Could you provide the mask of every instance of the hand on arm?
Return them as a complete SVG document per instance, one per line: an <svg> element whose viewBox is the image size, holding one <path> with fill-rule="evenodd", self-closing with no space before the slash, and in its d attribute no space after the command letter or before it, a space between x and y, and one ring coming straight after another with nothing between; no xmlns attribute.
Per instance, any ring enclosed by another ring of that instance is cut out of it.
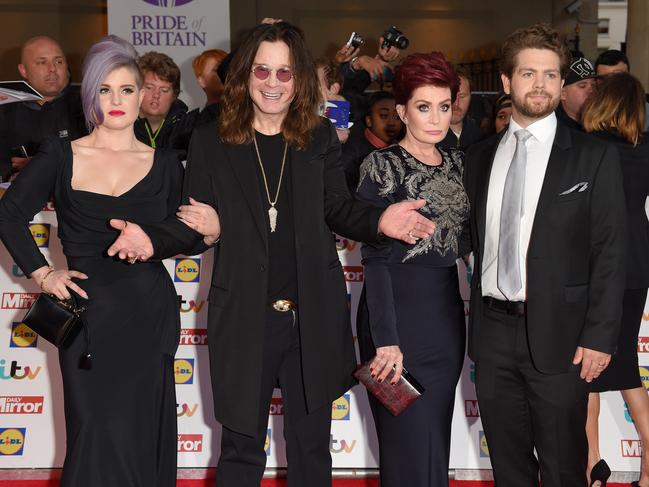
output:
<svg viewBox="0 0 649 487"><path fill-rule="evenodd" d="M121 232L118 237L109 248L107 252L109 256L113 256L117 255L119 259L128 261L133 263L137 260L145 261L153 255L153 246L150 238L142 229L139 225L118 219L110 219L110 225Z"/></svg>
<svg viewBox="0 0 649 487"><path fill-rule="evenodd" d="M386 208L380 218L378 228L379 232L389 237L404 241L409 244L415 244L419 238L426 238L435 232L435 223L418 213L417 210L426 204L426 200L421 199L419 200L407 200L392 204Z"/></svg>
<svg viewBox="0 0 649 487"><path fill-rule="evenodd" d="M590 383L600 375L610 363L611 355L606 353L578 346L573 361L573 365L583 364L580 373L580 377Z"/></svg>
<svg viewBox="0 0 649 487"><path fill-rule="evenodd" d="M44 292L53 295L62 300L66 300L71 298L68 288L84 298L88 299L88 294L71 279L88 279L87 275L77 271L71 270L54 270L52 267L44 266L37 269L30 275Z"/></svg>
<svg viewBox="0 0 649 487"><path fill-rule="evenodd" d="M176 214L181 221L194 230L204 235L204 243L207 245L213 245L220 237L221 230L219 217L215 209L211 205L199 202L190 197L189 198L190 205L181 205L178 212Z"/></svg>

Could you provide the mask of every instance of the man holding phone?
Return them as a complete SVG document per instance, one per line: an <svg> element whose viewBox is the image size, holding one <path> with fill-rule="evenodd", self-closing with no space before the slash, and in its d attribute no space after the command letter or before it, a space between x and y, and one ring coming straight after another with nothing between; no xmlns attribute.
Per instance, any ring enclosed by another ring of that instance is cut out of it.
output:
<svg viewBox="0 0 649 487"><path fill-rule="evenodd" d="M77 138L87 133L79 96L79 91L70 85L70 76L66 58L59 44L49 37L39 36L27 40L21 49L21 59L18 70L23 79L42 95L43 100L5 104L0 106L0 176L4 182L14 177L28 162L30 157L38 151L43 140L51 136Z"/></svg>

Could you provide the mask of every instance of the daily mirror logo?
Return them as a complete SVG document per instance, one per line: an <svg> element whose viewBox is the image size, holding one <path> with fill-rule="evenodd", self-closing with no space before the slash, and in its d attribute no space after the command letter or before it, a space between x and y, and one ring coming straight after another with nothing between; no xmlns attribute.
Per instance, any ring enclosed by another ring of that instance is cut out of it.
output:
<svg viewBox="0 0 649 487"><path fill-rule="evenodd" d="M0 414L42 414L44 397L42 396L0 396Z"/></svg>
<svg viewBox="0 0 649 487"><path fill-rule="evenodd" d="M29 309L37 298L40 293L18 293L6 292L2 294L2 298L1 309Z"/></svg>
<svg viewBox="0 0 649 487"><path fill-rule="evenodd" d="M180 453L195 453L202 452L203 434L177 434L177 451Z"/></svg>
<svg viewBox="0 0 649 487"><path fill-rule="evenodd" d="M183 328L181 330L179 344L182 345L194 346L207 345L207 341L208 337L207 333L207 329L189 329Z"/></svg>

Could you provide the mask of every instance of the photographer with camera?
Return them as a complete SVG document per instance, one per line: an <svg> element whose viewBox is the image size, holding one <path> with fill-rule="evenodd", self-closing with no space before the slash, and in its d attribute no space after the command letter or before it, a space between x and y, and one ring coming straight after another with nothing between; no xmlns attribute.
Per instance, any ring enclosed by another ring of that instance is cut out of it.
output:
<svg viewBox="0 0 649 487"><path fill-rule="evenodd" d="M393 25L385 31L379 38L378 52L374 57L366 55L359 55L361 46L365 43L365 39L357 32L353 32L348 42L337 53L336 60L341 63L341 68L344 78L343 88L341 95L350 102L351 120L358 124L363 121L361 117L369 111L368 98L365 94L365 90L375 81L382 81L392 79L393 67L390 63L398 58L402 50L408 47L410 41ZM352 130L352 138L362 136L364 126L358 126Z"/></svg>

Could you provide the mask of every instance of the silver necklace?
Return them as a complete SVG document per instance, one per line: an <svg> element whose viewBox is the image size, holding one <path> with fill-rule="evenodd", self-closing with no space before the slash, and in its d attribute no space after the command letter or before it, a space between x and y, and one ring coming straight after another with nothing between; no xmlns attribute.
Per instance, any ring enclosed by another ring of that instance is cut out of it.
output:
<svg viewBox="0 0 649 487"><path fill-rule="evenodd" d="M287 150L287 144L285 144L281 167L278 185L274 200L271 200L268 183L263 164L260 155L255 135L253 139L258 162L262 173L267 199L270 206L268 212L270 227L270 232L275 232L277 223L278 212L275 206L278 200L282 182L285 165Z"/></svg>

